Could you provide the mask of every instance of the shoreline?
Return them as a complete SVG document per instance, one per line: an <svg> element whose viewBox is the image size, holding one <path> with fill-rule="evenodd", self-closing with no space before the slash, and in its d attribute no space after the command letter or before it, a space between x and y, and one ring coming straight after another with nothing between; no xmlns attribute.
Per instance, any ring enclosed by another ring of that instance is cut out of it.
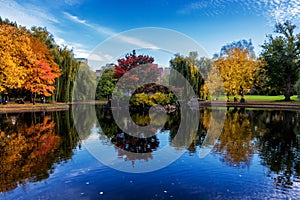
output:
<svg viewBox="0 0 300 200"><path fill-rule="evenodd" d="M108 102L102 101L89 101L87 102L74 102L66 103L42 104L38 103L35 105L29 104L23 104L9 103L5 105L0 105L0 114L6 113L31 112L41 112L58 111L62 111L69 110L71 105L85 105L83 104L90 105L100 105ZM289 103L287 102L277 102L249 101L245 103L232 102L218 101L199 101L199 107L226 107L249 108L256 108L260 109L260 108L289 110L300 110L300 102Z"/></svg>
<svg viewBox="0 0 300 200"><path fill-rule="evenodd" d="M300 102L289 103L287 102L273 102L265 101L267 102L259 101L249 101L245 103L234 102L230 102L212 101L200 101L199 104L200 107L228 107L247 108L262 108L275 109L296 110L300 109Z"/></svg>
<svg viewBox="0 0 300 200"><path fill-rule="evenodd" d="M41 112L58 111L62 111L69 110L70 105L62 103L57 103L59 104L48 104L50 105L44 104L40 104L34 105L30 104L26 105L22 104L13 104L9 105L9 104L0 106L0 112L1 114L6 113L12 113L31 112Z"/></svg>

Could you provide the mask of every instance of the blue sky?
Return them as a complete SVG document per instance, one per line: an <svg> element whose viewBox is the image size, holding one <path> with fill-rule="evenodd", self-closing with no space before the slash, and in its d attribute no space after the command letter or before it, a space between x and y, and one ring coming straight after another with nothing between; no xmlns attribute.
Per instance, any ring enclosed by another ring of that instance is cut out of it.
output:
<svg viewBox="0 0 300 200"><path fill-rule="evenodd" d="M273 33L274 23L289 19L299 27L300 17L300 2L296 0L186 0L160 0L142 1L90 0L4 0L0 0L0 17L9 19L27 27L36 26L46 27L54 35L56 42L60 45L64 44L73 49L76 57L88 57L96 46L111 37L117 34L131 29L147 27L154 27L165 28L177 31L195 40L198 44L202 46L209 56L211 56L219 51L222 46L241 39L251 39L255 47L256 54L260 52L259 46L264 42L267 34ZM132 42L139 43L142 45L148 42L138 38L131 37L129 41L125 41L129 38L123 38L123 42ZM104 62L108 62L113 59L111 55L105 54L101 58ZM161 38L157 37L158 42Z"/></svg>

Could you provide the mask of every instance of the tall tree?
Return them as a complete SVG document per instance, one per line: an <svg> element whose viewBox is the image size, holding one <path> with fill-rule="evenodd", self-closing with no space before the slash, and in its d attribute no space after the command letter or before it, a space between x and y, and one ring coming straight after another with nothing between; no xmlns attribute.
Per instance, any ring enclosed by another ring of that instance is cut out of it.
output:
<svg viewBox="0 0 300 200"><path fill-rule="evenodd" d="M154 62L154 58L150 56L146 55L136 55L136 51L134 49L133 52L129 54L126 55L125 58L119 59L117 65L115 65L115 78L118 79L118 83L119 87L121 87L125 86L127 90L131 90L125 92L129 92L136 88L137 85L145 85L145 83L148 83L152 81L154 84L157 80L159 75L158 66L157 64L151 64ZM128 77L127 75L125 79L120 80L120 79L124 74L129 72ZM136 69L138 70L131 70L133 69L137 68Z"/></svg>
<svg viewBox="0 0 300 200"><path fill-rule="evenodd" d="M103 72L97 86L96 93L96 98L100 99L102 98L106 98L108 101L109 99L109 98L112 94L116 84L117 80L114 76L115 74L115 68L112 66L106 68L105 69L104 67Z"/></svg>
<svg viewBox="0 0 300 200"><path fill-rule="evenodd" d="M225 56L220 58L215 61L215 63L219 70L224 82L224 87L227 97L228 102L230 97L228 96L233 95L237 98L239 94L243 97L244 93L250 92L250 90L254 85L255 76L261 64L261 62L255 58L253 54L250 53L247 49L243 50L239 48L228 49Z"/></svg>
<svg viewBox="0 0 300 200"><path fill-rule="evenodd" d="M46 45L37 38L35 36L31 36L31 48L33 52L37 59L35 63L28 68L27 78L24 84L24 88L32 93L32 101L35 105L35 100L36 94L45 96L47 97L52 95L55 89L55 79L61 75L61 71L58 67L58 65L54 62L54 58L50 51L47 49Z"/></svg>
<svg viewBox="0 0 300 200"><path fill-rule="evenodd" d="M76 76L74 92L72 101L83 101L94 100L95 98L96 79L96 75L95 72L91 71L89 67L86 63L82 62L81 62L79 67L79 71Z"/></svg>
<svg viewBox="0 0 300 200"><path fill-rule="evenodd" d="M75 83L76 74L79 70L80 62L75 59L72 50L70 50L65 46L59 47L55 42L52 34L48 32L46 28L36 27L32 27L31 30L34 35L42 42L47 46L48 50L51 51L55 61L58 65L62 72L62 75L58 78L57 78L55 83L56 89L54 94L52 97L52 101L70 102L72 101L74 85Z"/></svg>
<svg viewBox="0 0 300 200"><path fill-rule="evenodd" d="M118 78L118 79L128 71L140 65L146 64L150 64L154 62L154 58L147 55L136 55L136 51L134 49L132 53L126 55L125 58L119 59L117 65L115 65L115 77Z"/></svg>
<svg viewBox="0 0 300 200"><path fill-rule="evenodd" d="M196 52L190 52L189 56L185 57L181 55L175 55L175 58L171 59L170 62L170 67L180 73L183 77L187 79L187 80L194 90L195 94L199 96L200 96L200 91L203 84L203 79L198 69L199 64L200 62L198 58L196 57L198 56ZM171 74L171 79L177 80L175 79L177 78L172 76L175 76Z"/></svg>
<svg viewBox="0 0 300 200"><path fill-rule="evenodd" d="M22 87L25 82L27 75L27 70L35 61L35 56L31 50L30 39L28 36L27 31L23 29L18 29L17 27L4 23L0 25L0 92L6 92L10 89L18 89L22 88Z"/></svg>
<svg viewBox="0 0 300 200"><path fill-rule="evenodd" d="M231 49L240 48L242 50L248 50L250 54L255 55L254 48L253 44L252 43L251 39L247 40L243 39L244 40L235 41L229 44L225 45L221 48L219 56L221 57L226 56L227 53L226 52ZM217 54L216 56L218 56Z"/></svg>
<svg viewBox="0 0 300 200"><path fill-rule="evenodd" d="M266 63L265 69L267 77L268 84L272 87L277 89L283 93L285 97L285 101L290 101L290 97L292 93L293 86L296 82L299 75L298 71L299 71L300 62L299 58L300 50L300 34L296 35L294 33L296 26L289 21L283 23L279 23L275 25L275 33L279 34L275 38L271 35L267 35L268 39L262 46L263 50L261 54Z"/></svg>
<svg viewBox="0 0 300 200"><path fill-rule="evenodd" d="M24 89L31 92L33 94L39 94L49 96L53 93L55 87L53 86L56 78L60 76L60 71L54 61L54 58L45 45L41 42L24 27L18 27L4 23L0 25L0 36L1 40L0 45L0 69L1 67L0 76L0 92L4 92L10 89Z"/></svg>

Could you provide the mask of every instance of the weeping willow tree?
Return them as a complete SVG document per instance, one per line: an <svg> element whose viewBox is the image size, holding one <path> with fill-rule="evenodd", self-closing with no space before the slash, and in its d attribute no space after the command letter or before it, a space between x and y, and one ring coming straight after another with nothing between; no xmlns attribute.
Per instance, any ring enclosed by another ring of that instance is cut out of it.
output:
<svg viewBox="0 0 300 200"><path fill-rule="evenodd" d="M203 77L201 75L198 69L199 64L200 62L198 58L197 59L198 56L196 52L190 52L189 56L185 57L181 55L175 55L175 58L174 58L170 60L170 67L180 73L189 83L192 87L195 93L199 98L200 96L200 92L202 87L204 83ZM171 77L172 82L176 85L178 78L176 75L171 73L170 77Z"/></svg>
<svg viewBox="0 0 300 200"><path fill-rule="evenodd" d="M86 101L95 100L96 84L97 86L96 78L96 74L92 71L90 70L89 66L85 63L81 62L79 66L79 70L77 74L76 73L76 78L74 86L73 94L72 95L73 97L73 101Z"/></svg>
<svg viewBox="0 0 300 200"><path fill-rule="evenodd" d="M72 101L73 93L73 89L76 76L76 74L79 69L80 62L76 60L75 59L73 53L65 47L63 48L58 49L57 62L62 70L62 76L57 79L56 84L56 91L54 95L53 96L53 100L56 101L66 102L70 102Z"/></svg>

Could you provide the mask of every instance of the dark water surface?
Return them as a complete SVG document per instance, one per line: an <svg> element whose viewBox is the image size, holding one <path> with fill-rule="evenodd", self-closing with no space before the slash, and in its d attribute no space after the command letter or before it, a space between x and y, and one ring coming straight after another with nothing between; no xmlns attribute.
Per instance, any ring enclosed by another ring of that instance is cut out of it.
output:
<svg viewBox="0 0 300 200"><path fill-rule="evenodd" d="M200 116L198 133L187 134L189 138L182 138L182 143L173 143L181 120L179 113L174 113L167 116L167 121L163 128L158 129L156 135L146 138L137 138L123 133L114 122L111 112L101 106L96 107L96 119L91 115L80 114L74 121L72 112L77 110L41 113L0 114L0 199L156 199L299 199L300 185L300 111L294 111L245 109L247 110L232 109L217 111L225 113L225 119L222 124L212 123L212 110L208 108L199 110ZM201 158L200 151L205 148L202 144L208 140L214 140L214 127L221 127L222 131L215 145ZM156 170L145 173L133 173L123 172L130 170L138 172L141 166L151 170L178 152L179 157L169 165L163 164L161 169ZM150 120L149 115L139 113L131 113L133 120L140 125L147 125ZM210 137L206 137L208 129L212 131ZM95 110L93 106L86 106L86 109ZM119 166L124 167L123 171L116 170ZM99 158L106 161L99 162ZM112 168L106 165L117 166Z"/></svg>

